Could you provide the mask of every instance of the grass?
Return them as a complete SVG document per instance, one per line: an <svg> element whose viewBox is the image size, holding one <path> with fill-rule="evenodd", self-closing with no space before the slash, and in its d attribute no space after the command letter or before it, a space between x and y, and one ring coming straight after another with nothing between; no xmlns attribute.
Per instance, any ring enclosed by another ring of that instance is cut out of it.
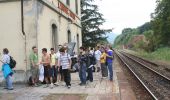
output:
<svg viewBox="0 0 170 100"><path fill-rule="evenodd" d="M156 51L149 53L142 51L138 52L137 56L138 55L141 56L150 60L157 60L166 61L170 61L170 48L159 48L161 49L157 49Z"/></svg>

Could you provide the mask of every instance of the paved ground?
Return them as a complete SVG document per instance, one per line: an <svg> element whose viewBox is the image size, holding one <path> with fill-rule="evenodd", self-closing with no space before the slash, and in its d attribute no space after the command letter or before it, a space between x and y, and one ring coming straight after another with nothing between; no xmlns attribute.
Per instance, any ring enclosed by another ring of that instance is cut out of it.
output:
<svg viewBox="0 0 170 100"><path fill-rule="evenodd" d="M116 60L113 66L117 66L115 67L114 68L114 79L116 79L112 82L108 81L108 79L101 79L100 73L94 73L94 82L92 83L87 84L87 86L79 86L79 80L78 73L72 73L72 85L71 89L68 89L62 84L59 86L52 89L48 88L43 88L43 86L35 87L29 87L22 85L16 85L14 90L10 91L2 89L4 88L2 87L0 87L0 100L135 100L135 97L133 92L129 86L126 79L124 77L120 68L119 69L119 65ZM117 73L118 75L118 80L117 77ZM122 78L123 76L123 80Z"/></svg>

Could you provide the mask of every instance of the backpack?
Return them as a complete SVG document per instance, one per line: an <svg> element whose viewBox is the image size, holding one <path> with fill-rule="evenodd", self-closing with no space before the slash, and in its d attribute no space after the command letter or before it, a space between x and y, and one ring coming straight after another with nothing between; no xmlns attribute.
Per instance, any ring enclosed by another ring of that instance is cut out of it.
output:
<svg viewBox="0 0 170 100"><path fill-rule="evenodd" d="M10 61L9 65L11 69L15 68L16 65L16 61L12 58L14 57L10 56Z"/></svg>
<svg viewBox="0 0 170 100"><path fill-rule="evenodd" d="M32 76L30 76L28 80L28 85L30 86L34 85L32 80Z"/></svg>

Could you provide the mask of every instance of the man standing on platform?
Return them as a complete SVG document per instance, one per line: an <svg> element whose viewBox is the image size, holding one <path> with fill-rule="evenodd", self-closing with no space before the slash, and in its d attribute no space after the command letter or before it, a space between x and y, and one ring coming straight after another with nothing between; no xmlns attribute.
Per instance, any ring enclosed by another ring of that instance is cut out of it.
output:
<svg viewBox="0 0 170 100"><path fill-rule="evenodd" d="M107 47L107 59L106 57L107 61L106 59L107 62L109 74L109 80L112 81L113 81L113 50L111 50L111 47Z"/></svg>
<svg viewBox="0 0 170 100"><path fill-rule="evenodd" d="M100 48L100 46L97 46L96 49L95 54L96 62L97 72L100 72L101 66L100 61L101 55L101 51L99 50Z"/></svg>
<svg viewBox="0 0 170 100"><path fill-rule="evenodd" d="M32 49L32 51L29 57L30 61L31 68L32 78L32 82L34 86L37 86L38 80L39 71L38 62L38 50L36 46L33 46Z"/></svg>

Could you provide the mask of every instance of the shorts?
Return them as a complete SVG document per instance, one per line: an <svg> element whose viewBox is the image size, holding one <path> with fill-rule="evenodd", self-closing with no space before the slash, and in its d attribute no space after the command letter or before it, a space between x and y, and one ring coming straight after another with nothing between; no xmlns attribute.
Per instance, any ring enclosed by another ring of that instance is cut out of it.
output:
<svg viewBox="0 0 170 100"><path fill-rule="evenodd" d="M39 77L39 68L37 67L31 67L32 78L34 78L34 79Z"/></svg>
<svg viewBox="0 0 170 100"><path fill-rule="evenodd" d="M53 72L51 66L49 64L48 66L44 66L44 77L52 77L53 76Z"/></svg>

